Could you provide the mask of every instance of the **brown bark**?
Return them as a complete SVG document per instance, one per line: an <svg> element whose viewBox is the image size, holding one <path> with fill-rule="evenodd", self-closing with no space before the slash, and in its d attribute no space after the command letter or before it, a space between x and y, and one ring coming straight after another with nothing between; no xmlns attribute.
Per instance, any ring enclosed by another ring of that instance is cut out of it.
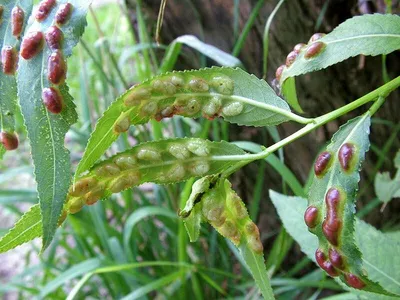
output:
<svg viewBox="0 0 400 300"><path fill-rule="evenodd" d="M306 116L318 116L344 105L378 87L383 83L381 57L355 57L324 70L297 77L298 95ZM180 35L191 34L227 52L232 51L236 38L233 33L233 1L223 0L169 0L166 7L162 35L163 44L167 44ZM269 49L267 82L272 82L276 68L284 63L286 56L298 42L306 42L315 31L315 25L326 1L316 0L285 1L277 14L271 27ZM339 126L351 118L365 111L365 107L328 124L305 137L285 147L286 163L302 182L305 182L317 154ZM266 1L251 31L239 56L247 71L262 77L262 39L264 24L278 1ZM367 2L352 0L331 0L326 10L319 32L329 32L340 23L362 12L382 12L385 8L383 1ZM395 91L375 116L398 124L400 113L399 97L400 93ZM389 126L374 124L371 131L371 143L381 150L392 132ZM257 166L252 165L244 170L250 175L242 178L240 186L246 198L251 199ZM251 128L238 128L234 126L234 133L231 139L248 139L260 142L258 131ZM399 74L400 66L400 54L396 52L387 56L387 65L390 77L393 78ZM256 2L249 0L240 0L240 30L244 26ZM145 11L149 20L148 24L155 24L160 2L159 0L146 0ZM376 154L370 150L364 168L364 183L368 184L368 178L372 179L374 165L378 159ZM393 169L392 160L396 152L400 147L400 141L397 135L381 170L389 170ZM280 181L275 172L267 168L268 189L280 190ZM300 125L287 123L278 127L282 137L286 136L298 129ZM198 68L200 63L192 55L190 60L180 60L180 66L187 68ZM375 197L372 185L358 204L359 209ZM389 218L389 211L400 207L394 202L385 211L384 216ZM379 216L373 220L376 225L382 224L388 220ZM393 12L399 12L399 1L393 1ZM127 0L128 7L134 9L134 0ZM264 200L268 197L266 188ZM149 28L153 33L155 28ZM276 223L271 220L267 223ZM264 224L268 227L273 225Z"/></svg>

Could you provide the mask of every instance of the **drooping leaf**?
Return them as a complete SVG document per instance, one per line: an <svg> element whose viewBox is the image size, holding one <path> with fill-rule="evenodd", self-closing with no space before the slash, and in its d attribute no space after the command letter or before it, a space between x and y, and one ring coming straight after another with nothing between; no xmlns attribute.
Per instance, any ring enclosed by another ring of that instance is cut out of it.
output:
<svg viewBox="0 0 400 300"><path fill-rule="evenodd" d="M232 67L236 67L241 65L240 60L234 56L223 51L214 46L203 42L199 40L196 36L190 35L184 35L175 39L169 46L168 51L165 56L166 57L161 68L162 69L166 68L167 61L169 65L174 65L178 56L180 52L181 45L183 44L192 48L212 59L222 66Z"/></svg>
<svg viewBox="0 0 400 300"><path fill-rule="evenodd" d="M400 258L397 254L400 250L400 232L384 233L380 232L371 226L356 218L355 227L355 240L357 245L363 254L362 261L362 268L371 280L379 282L384 288L394 294L400 295L400 269L392 267L400 264ZM315 250L318 246L319 242L317 237L309 232L307 227L304 222L304 212L307 207L307 200L300 197L293 197L280 194L270 190L270 197L284 226L288 232L296 241L300 245L301 249L309 258L315 262ZM362 290L353 289L343 284L344 288L361 297L361 299L374 299L381 300L398 299L398 297L380 295ZM334 278L338 281L340 279Z"/></svg>
<svg viewBox="0 0 400 300"><path fill-rule="evenodd" d="M64 146L65 134L77 118L74 104L65 83L61 84L59 88L64 104L62 112L58 114L53 113L46 109L42 99L42 89L53 86L48 79L48 58L53 53L45 41L44 48L30 59L19 58L19 69L17 79L19 99L32 150L32 155L35 168L35 176L37 181L43 225L43 250L47 247L52 240L68 189L70 181L70 162L69 153ZM52 8L47 18L40 22L34 20L26 30L27 34L34 31L40 31L44 34L55 22L54 18L60 6L68 2L73 6L69 21L60 27L64 37L62 43L61 52L65 58L71 56L73 47L78 43L86 25L86 14L90 1L68 0L61 0Z"/></svg>
<svg viewBox="0 0 400 300"><path fill-rule="evenodd" d="M389 202L393 198L400 198L400 151L398 151L394 160L394 164L397 169L396 173L393 179L391 179L390 174L387 172L377 174L374 182L375 192L379 199L381 201L385 203Z"/></svg>
<svg viewBox="0 0 400 300"><path fill-rule="evenodd" d="M325 68L349 58L361 54L375 56L375 55L388 54L400 48L400 16L388 14L365 14L367 15L357 16L345 21L336 28L330 33L304 47L290 67L284 69L280 81L281 84L285 82L287 78L296 76ZM318 49L317 45L321 45L320 51L316 51L316 54L308 58L306 54L310 47L316 47L314 50Z"/></svg>
<svg viewBox="0 0 400 300"><path fill-rule="evenodd" d="M237 246L256 283L265 299L274 299L273 292L269 280L265 264L263 252L263 246L260 240L260 234L257 226L253 223L243 202L240 198L233 190L230 183L227 179L209 176L199 179L193 186L192 193L188 200L184 209L180 212L180 216L184 218L187 231L192 242L197 240L199 234L201 221L205 221L211 224L221 235L230 240L233 244Z"/></svg>
<svg viewBox="0 0 400 300"><path fill-rule="evenodd" d="M130 124L142 124L154 119L160 120L166 117L171 117L176 114L196 118L203 115L210 119L221 115L227 122L250 126L262 126L275 125L289 120L292 115L286 102L277 96L270 86L265 82L239 69L213 67L199 70L167 73L153 78L139 85L133 87L113 102L97 123L96 127L90 138L83 157L78 166L75 178L88 169L97 161L117 138L121 132L128 130Z"/></svg>
<svg viewBox="0 0 400 300"><path fill-rule="evenodd" d="M17 87L15 74L5 74L0 68L0 131L14 132L15 128L15 115L17 111ZM13 0L5 0L0 4L2 7L2 15L0 23L0 51L6 47L11 46L14 50L16 56L20 47L20 40L12 34L11 17L13 9L17 6L24 12L24 16L22 31L25 27L32 10L32 0L25 0L21 1ZM2 144L0 144L0 161L5 151L5 149Z"/></svg>
<svg viewBox="0 0 400 300"><path fill-rule="evenodd" d="M39 203L31 207L29 211L24 214L10 231L0 239L0 253L3 253L31 240L42 235L42 225L40 212L40 208Z"/></svg>
<svg viewBox="0 0 400 300"><path fill-rule="evenodd" d="M362 255L355 243L354 228L355 212L354 208L360 177L359 172L366 153L369 148L369 139L370 115L368 113L350 121L341 127L334 135L331 142L327 147L326 151L322 152L317 159L314 168L314 176L309 193L309 206L305 214L305 222L310 227L310 231L319 238L319 246L315 256L320 256L319 265L330 275L339 277L347 285L371 292L383 294L390 294L379 285L368 278L362 271Z"/></svg>
<svg viewBox="0 0 400 300"><path fill-rule="evenodd" d="M74 213L78 211L86 204L92 204L103 198L137 185L147 182L152 182L160 184L170 184L188 180L188 178L218 174L240 161L240 156L246 153L236 146L226 142L213 142L196 138L160 140L141 144L99 163L92 168L88 174L78 179L67 197L67 211ZM236 160L231 157L236 156Z"/></svg>

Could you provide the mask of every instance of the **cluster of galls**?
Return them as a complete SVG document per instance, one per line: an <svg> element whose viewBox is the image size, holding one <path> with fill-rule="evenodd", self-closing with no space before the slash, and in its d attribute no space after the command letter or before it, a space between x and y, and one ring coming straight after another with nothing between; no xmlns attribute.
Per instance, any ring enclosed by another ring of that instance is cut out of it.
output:
<svg viewBox="0 0 400 300"><path fill-rule="evenodd" d="M345 192L338 187L330 187L325 196L325 201L327 213L322 224L322 231L330 246L327 254L321 249L317 249L315 255L316 260L319 266L328 273L331 277L343 275L348 285L357 289L362 289L366 284L357 276L349 272L344 259L340 251L340 235L343 224L342 220L346 198ZM350 172L354 167L356 160L356 146L350 143L345 143L340 147L337 158L344 173ZM332 163L332 154L328 150L319 155L314 165L314 173L319 178L323 177L329 169ZM318 208L314 206L309 206L305 212L304 219L307 226L312 230L321 222Z"/></svg>
<svg viewBox="0 0 400 300"><path fill-rule="evenodd" d="M222 185L214 188L202 196L200 204L203 218L208 222L223 236L229 239L237 246L243 242L247 243L248 247L253 251L259 254L263 254L263 246L260 239L260 234L257 226L250 219L246 208L239 196L231 189L231 184L226 180L221 181L223 182L216 183Z"/></svg>
<svg viewBox="0 0 400 300"><path fill-rule="evenodd" d="M57 114L61 112L63 108L63 99L61 94L57 87L65 81L67 66L62 51L63 32L61 31L60 27L67 23L71 15L73 7L70 3L60 4L54 18L54 23L44 34L40 31L31 31L26 34L22 41L20 53L21 57L26 60L30 60L43 50L45 40L47 45L52 52L48 59L48 64L47 69L49 82L54 86L43 89L42 94L43 103L50 112ZM4 46L2 50L2 59L3 73L13 75L17 69L18 57L17 49L11 46ZM17 5L12 11L12 34L19 39L22 32L24 21L24 11ZM56 0L44 0L39 3L35 16L35 18L39 23L46 19L56 4Z"/></svg>
<svg viewBox="0 0 400 300"><path fill-rule="evenodd" d="M209 80L194 76L183 76L176 74L154 79L148 84L134 87L124 96L124 104L128 107L139 107L142 115L149 118L153 118L159 121L165 118L169 118L175 115L181 115L191 117L197 115L201 112L204 117L211 120L222 115L228 117L235 116L241 113L244 107L242 103L235 101L224 101L224 96L232 95L234 90L234 80L223 74L213 74ZM129 114L124 112L114 125L114 130L117 134L129 130L130 122Z"/></svg>
<svg viewBox="0 0 400 300"><path fill-rule="evenodd" d="M119 154L96 167L86 176L78 180L70 189L67 197L66 210L70 213L75 213L81 210L84 205L92 205L105 196L113 193L117 193L146 181L165 182L177 182L181 180L189 173L190 177L206 175L210 168L209 164L206 157L210 155L210 148L207 142L198 140L188 140L190 141L168 143L164 150L147 145L139 145L128 152ZM171 161L171 167L166 167L169 169L160 168L167 161ZM153 166L158 166L159 172L154 170L148 171ZM145 170L140 172L141 167Z"/></svg>
<svg viewBox="0 0 400 300"><path fill-rule="evenodd" d="M326 34L320 33L315 33L309 40L308 44L300 43L296 45L291 52L287 56L285 64L277 68L275 75L278 82L280 82L281 77L283 72L285 68L289 68L294 62L300 54L300 53L304 52L304 58L309 59L313 58L320 54L325 48L326 44L318 40L322 38Z"/></svg>

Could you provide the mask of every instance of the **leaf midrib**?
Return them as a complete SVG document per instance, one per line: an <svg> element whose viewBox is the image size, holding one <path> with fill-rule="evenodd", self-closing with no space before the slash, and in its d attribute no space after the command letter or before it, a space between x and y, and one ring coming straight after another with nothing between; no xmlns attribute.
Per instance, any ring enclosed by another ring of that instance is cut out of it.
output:
<svg viewBox="0 0 400 300"><path fill-rule="evenodd" d="M351 37L334 40L330 41L326 41L326 43L322 38L321 41L328 45L331 44L338 43L350 40L362 39L367 38L377 38L388 37L399 38L400 40L400 34L366 34L362 35L356 36Z"/></svg>

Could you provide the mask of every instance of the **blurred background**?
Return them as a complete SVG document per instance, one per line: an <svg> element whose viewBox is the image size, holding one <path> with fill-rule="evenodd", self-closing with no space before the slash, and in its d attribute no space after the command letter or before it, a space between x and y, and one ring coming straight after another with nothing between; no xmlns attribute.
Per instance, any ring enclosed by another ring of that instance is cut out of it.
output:
<svg viewBox="0 0 400 300"><path fill-rule="evenodd" d="M68 217L49 249L41 257L39 239L0 256L0 293L3 299L29 299L33 297L52 299L87 299L137 299L183 299L258 298L257 289L250 274L243 265L234 246L216 233L211 227L204 225L199 242L189 243L186 232L176 213L183 201L189 185L183 184L164 186L146 184L124 192ZM95 0L89 12L86 31L68 63L68 84L79 114L79 121L69 132L65 141L75 168L78 163L94 125L110 103L129 87L162 71L179 70L219 65L215 60L188 46L177 46L174 39L189 34L240 59L243 69L262 78L264 27L278 0L169 0L165 9L164 22L159 45L154 39L160 0ZM269 188L287 194L306 195L314 158L342 123L364 111L361 109L328 124L288 146L265 161L247 166L232 177L235 189L246 203L252 218L260 228L267 266L278 299L317 299L337 293L343 289L329 278L308 259L284 229L268 196ZM280 7L272 21L268 36L269 48L266 81L272 85L276 68L281 65L295 44L306 42L315 31L327 33L346 19L365 13L400 13L399 1L313 0L281 1ZM297 84L299 99L307 117L315 117L346 104L383 84L386 79L398 76L400 67L400 55L398 51L385 57L355 57L325 70L298 77ZM372 184L377 171L394 171L392 161L400 146L399 91L395 91L373 119L370 151L364 165L357 206L359 216L381 230L388 231L399 229L399 202L391 201L384 210L375 193ZM107 157L141 142L164 137L179 137L190 136L229 141L248 141L267 146L299 129L297 124L284 124L276 128L246 128L228 124L220 120L174 118L130 128L128 135L122 135L107 153ZM18 127L21 145L16 152L8 152L0 163L0 235L4 234L13 224L37 200L28 143L20 117ZM172 60L168 55L173 47L180 55Z"/></svg>

